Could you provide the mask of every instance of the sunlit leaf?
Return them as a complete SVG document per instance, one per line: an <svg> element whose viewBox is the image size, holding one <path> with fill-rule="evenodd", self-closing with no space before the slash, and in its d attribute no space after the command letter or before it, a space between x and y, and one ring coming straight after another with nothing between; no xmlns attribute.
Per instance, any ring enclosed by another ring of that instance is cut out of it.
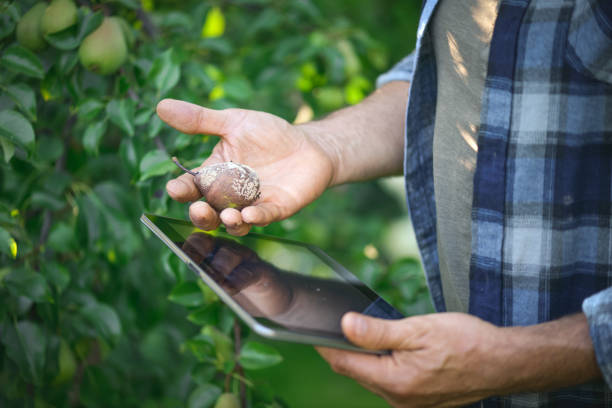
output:
<svg viewBox="0 0 612 408"><path fill-rule="evenodd" d="M202 38L209 38L218 37L224 34L225 28L225 17L222 11L219 7L215 6L210 9L207 14L201 33Z"/></svg>

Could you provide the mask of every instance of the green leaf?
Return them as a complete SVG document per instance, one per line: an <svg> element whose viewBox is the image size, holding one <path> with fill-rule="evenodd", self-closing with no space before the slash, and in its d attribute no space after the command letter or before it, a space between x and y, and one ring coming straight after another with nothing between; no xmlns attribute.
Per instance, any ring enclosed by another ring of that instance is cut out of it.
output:
<svg viewBox="0 0 612 408"><path fill-rule="evenodd" d="M189 396L187 404L187 408L207 408L213 406L213 405L221 393L221 389L217 386L212 384L202 384L193 390Z"/></svg>
<svg viewBox="0 0 612 408"><path fill-rule="evenodd" d="M242 366L247 369L254 370L266 368L280 363L283 359L281 355L272 347L258 342L248 341L250 342L245 343L240 352L239 361Z"/></svg>
<svg viewBox="0 0 612 408"><path fill-rule="evenodd" d="M141 5L140 1L136 0L110 0L118 3L128 8L135 10L140 9Z"/></svg>
<svg viewBox="0 0 612 408"><path fill-rule="evenodd" d="M46 280L41 274L31 270L21 269L17 269L4 278L4 282L11 293L17 296L23 296L35 302L41 302L50 300L50 295Z"/></svg>
<svg viewBox="0 0 612 408"><path fill-rule="evenodd" d="M97 155L98 153L99 145L102 138L106 132L107 128L107 123L106 119L101 121L92 123L86 129L84 133L83 140L83 144L85 149L88 153Z"/></svg>
<svg viewBox="0 0 612 408"><path fill-rule="evenodd" d="M6 324L0 327L0 337L6 349L5 355L16 363L22 376L28 381L38 385L42 383L46 356L47 341L47 337L41 327L30 321L20 321L16 325Z"/></svg>
<svg viewBox="0 0 612 408"><path fill-rule="evenodd" d="M150 120L151 116L154 112L154 108L142 108L137 111L135 116L134 123L136 126L140 126L144 125Z"/></svg>
<svg viewBox="0 0 612 408"><path fill-rule="evenodd" d="M216 372L217 371L215 366L211 364L205 363L200 363L195 366L192 370L190 376L191 380L197 384L202 385L207 383L213 379Z"/></svg>
<svg viewBox="0 0 612 408"><path fill-rule="evenodd" d="M223 369L228 362L233 362L234 356L233 343L229 336L228 336L215 327L209 325L202 328L201 335L212 339L215 347L216 359L216 365L218 369Z"/></svg>
<svg viewBox="0 0 612 408"><path fill-rule="evenodd" d="M181 76L180 66L174 59L172 49L168 49L154 60L153 64L149 73L148 77L158 91L159 96L163 96L177 84Z"/></svg>
<svg viewBox="0 0 612 408"><path fill-rule="evenodd" d="M223 88L227 97L235 100L241 102L245 102L251 99L253 95L253 90L248 80L244 78L238 77L231 77L226 80L223 84Z"/></svg>
<svg viewBox="0 0 612 408"><path fill-rule="evenodd" d="M208 325L217 326L219 321L218 314L217 303L212 303L190 313L187 317L188 320L197 325L203 326Z"/></svg>
<svg viewBox="0 0 612 408"><path fill-rule="evenodd" d="M73 248L74 244L74 229L67 224L63 222L62 223L58 223L53 226L49 235L48 241L48 245L55 250L62 253L69 252Z"/></svg>
<svg viewBox="0 0 612 408"><path fill-rule="evenodd" d="M0 60L1 63L8 68L22 74L40 79L44 78L44 69L40 60L34 53L27 49L18 45L13 45L6 48Z"/></svg>
<svg viewBox="0 0 612 408"><path fill-rule="evenodd" d="M0 112L0 136L4 136L10 141L20 146L28 148L32 148L34 143L35 137L33 128L31 124L24 116L17 112L12 110L5 110Z"/></svg>
<svg viewBox="0 0 612 408"><path fill-rule="evenodd" d="M98 114L104 110L105 106L103 102L99 100L95 99L87 99L81 103L78 107L77 111L79 118L84 121L90 121L94 119Z"/></svg>
<svg viewBox="0 0 612 408"><path fill-rule="evenodd" d="M163 127L163 123L159 116L155 115L150 119L148 129L148 137L152 139L156 137L159 133Z"/></svg>
<svg viewBox="0 0 612 408"><path fill-rule="evenodd" d="M128 99L120 99L122 100L113 99L107 104L106 109L107 114L112 123L113 123L125 132L132 138L134 135L134 105L132 101Z"/></svg>
<svg viewBox="0 0 612 408"><path fill-rule="evenodd" d="M23 83L19 83L15 84L7 85L6 90L7 94L28 117L29 120L35 122L36 120L36 99L35 94L31 87Z"/></svg>
<svg viewBox="0 0 612 408"><path fill-rule="evenodd" d="M60 72L64 75L69 74L76 65L79 59L77 52L65 52L67 53L62 53L58 61L57 65Z"/></svg>
<svg viewBox="0 0 612 408"><path fill-rule="evenodd" d="M13 143L11 141L4 137L0 135L0 146L2 147L3 151L4 160L8 163L13 156L15 152L15 147Z"/></svg>
<svg viewBox="0 0 612 408"><path fill-rule="evenodd" d="M175 286L169 295L168 299L174 302L187 307L195 307L200 306L204 304L204 296L202 292L198 286L195 282L188 281L186 282L182 282Z"/></svg>
<svg viewBox="0 0 612 408"><path fill-rule="evenodd" d="M160 150L154 150L149 152L145 155L140 163L140 181L143 181L155 176L166 174L172 172L176 167L174 163L170 159L166 153Z"/></svg>
<svg viewBox="0 0 612 408"><path fill-rule="evenodd" d="M80 313L96 332L97 334L110 343L114 343L116 339L118 339L121 334L122 330L121 322L116 312L111 306L101 303L94 304L90 304L81 309Z"/></svg>
<svg viewBox="0 0 612 408"><path fill-rule="evenodd" d="M32 208L41 209L48 209L53 211L57 211L62 209L66 206L65 202L59 199L55 196L47 192L43 191L36 191L31 194L30 201Z"/></svg>
<svg viewBox="0 0 612 408"><path fill-rule="evenodd" d="M59 293L63 292L68 285L70 281L70 274L67 268L63 265L59 263L55 262L46 262L42 264L42 271L48 283L55 287Z"/></svg>
<svg viewBox="0 0 612 408"><path fill-rule="evenodd" d="M83 16L79 24L56 33L44 36L45 40L55 48L66 51L77 48L85 37L100 26L104 17L102 10L94 13L88 13Z"/></svg>
<svg viewBox="0 0 612 408"><path fill-rule="evenodd" d="M11 236L9 232L5 229L1 227L0 228L0 253L10 254L10 244Z"/></svg>
<svg viewBox="0 0 612 408"><path fill-rule="evenodd" d="M17 9L14 4L11 4L7 6L2 5L1 7L6 7L0 14L0 40L10 35L13 31L20 17Z"/></svg>
<svg viewBox="0 0 612 408"><path fill-rule="evenodd" d="M57 160L62 154L64 149L62 141L56 137L43 137L38 139L36 144L37 150L37 156L39 160L49 162Z"/></svg>

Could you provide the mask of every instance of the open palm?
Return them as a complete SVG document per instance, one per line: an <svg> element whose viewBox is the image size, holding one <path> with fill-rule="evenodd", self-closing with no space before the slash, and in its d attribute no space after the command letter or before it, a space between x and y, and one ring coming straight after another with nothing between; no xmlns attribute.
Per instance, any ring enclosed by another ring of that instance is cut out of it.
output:
<svg viewBox="0 0 612 408"><path fill-rule="evenodd" d="M213 110L185 102L166 99L158 104L157 111L160 118L180 131L191 134L205 133L219 136L220 140L214 148L210 157L203 162L202 166L227 161L232 161L248 165L257 172L261 183L261 196L253 205L240 210L227 208L219 214L206 203L198 200L201 196L193 181L193 176L185 174L168 182L167 191L173 199L182 202L194 201L189 210L191 221L202 229L214 229L223 221L229 233L237 235L247 234L251 225L264 225L287 218L315 199L329 186L333 176L333 167L331 157L315 140L299 128L276 116L262 112L239 109Z"/></svg>

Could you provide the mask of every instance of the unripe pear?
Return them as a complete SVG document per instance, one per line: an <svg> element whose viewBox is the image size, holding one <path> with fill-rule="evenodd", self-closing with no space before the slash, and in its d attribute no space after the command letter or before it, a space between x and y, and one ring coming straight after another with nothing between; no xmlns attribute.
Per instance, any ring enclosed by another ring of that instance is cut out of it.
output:
<svg viewBox="0 0 612 408"><path fill-rule="evenodd" d="M77 14L78 10L73 0L53 0L46 9L42 17L41 24L42 33L46 35L55 33L61 31L70 27L77 23Z"/></svg>
<svg viewBox="0 0 612 408"><path fill-rule="evenodd" d="M47 4L43 2L38 2L31 9L22 16L17 25L16 36L18 42L23 46L33 51L37 51L42 49L46 46L46 42L43 37L41 26L41 21L44 13L47 7Z"/></svg>
<svg viewBox="0 0 612 408"><path fill-rule="evenodd" d="M127 47L120 23L115 18L109 17L104 19L101 25L84 39L79 48L79 57L82 65L89 70L102 75L110 74L116 71L125 61L127 57Z"/></svg>
<svg viewBox="0 0 612 408"><path fill-rule="evenodd" d="M209 205L219 212L226 208L233 208L240 210L250 205L260 197L260 182L258 177L254 170L248 166L230 161L206 166L195 172L187 169L180 164L177 159L173 157L175 164L188 173L194 176L194 182L199 191L204 197Z"/></svg>
<svg viewBox="0 0 612 408"><path fill-rule="evenodd" d="M216 402L214 408L240 408L241 404L239 398L235 394L231 393L224 393L219 396Z"/></svg>

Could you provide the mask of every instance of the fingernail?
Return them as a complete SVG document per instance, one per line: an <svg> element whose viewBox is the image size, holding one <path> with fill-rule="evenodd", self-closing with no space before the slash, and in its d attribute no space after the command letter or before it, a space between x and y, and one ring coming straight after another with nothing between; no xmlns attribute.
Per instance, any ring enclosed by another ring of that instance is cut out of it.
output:
<svg viewBox="0 0 612 408"><path fill-rule="evenodd" d="M184 189L183 188L183 183L177 180L170 180L167 184L166 188L168 192L175 195L179 195Z"/></svg>
<svg viewBox="0 0 612 408"><path fill-rule="evenodd" d="M354 334L359 337L366 335L368 328L368 324L366 320L359 315L355 313L351 313L346 316L347 321L346 323L351 329Z"/></svg>

